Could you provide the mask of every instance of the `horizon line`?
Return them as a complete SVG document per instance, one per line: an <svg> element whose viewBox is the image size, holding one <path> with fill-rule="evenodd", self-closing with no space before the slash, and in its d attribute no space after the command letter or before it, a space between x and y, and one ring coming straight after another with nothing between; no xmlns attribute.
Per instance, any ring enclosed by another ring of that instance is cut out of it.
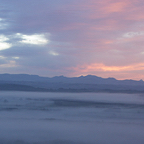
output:
<svg viewBox="0 0 144 144"><path fill-rule="evenodd" d="M119 81L126 80L130 80L139 81L143 81L143 79L138 80L130 79L117 79L113 77L108 77L106 78L91 74L84 75L76 76L71 77L62 75L58 75L50 77L48 76L42 76L37 74L33 74L21 73L9 74L11 73L0 73L0 75L5 75L3 74L7 75L5 74L10 75L24 75L37 76L45 78L50 78L59 77L72 78L86 77L89 76L99 77L100 78L107 79L111 78Z"/></svg>

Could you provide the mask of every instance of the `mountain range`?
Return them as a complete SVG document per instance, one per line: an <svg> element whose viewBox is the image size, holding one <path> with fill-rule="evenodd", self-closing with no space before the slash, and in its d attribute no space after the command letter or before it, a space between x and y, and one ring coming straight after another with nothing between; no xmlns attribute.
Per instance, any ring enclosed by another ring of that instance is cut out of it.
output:
<svg viewBox="0 0 144 144"><path fill-rule="evenodd" d="M135 80L118 80L114 78L102 78L97 76L91 75L76 77L72 77L56 76L51 78L49 77L41 77L37 75L19 74L0 74L0 90L13 90L32 91L49 91L53 92L57 91L66 92L118 92L143 93L144 91L144 81L142 80L137 81Z"/></svg>

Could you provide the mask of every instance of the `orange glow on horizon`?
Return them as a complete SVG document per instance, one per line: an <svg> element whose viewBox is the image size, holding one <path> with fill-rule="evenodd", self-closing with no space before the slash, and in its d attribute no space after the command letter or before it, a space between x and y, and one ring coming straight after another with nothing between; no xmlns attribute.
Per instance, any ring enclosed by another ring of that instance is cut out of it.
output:
<svg viewBox="0 0 144 144"><path fill-rule="evenodd" d="M95 63L97 64L86 65L82 67L85 67L85 70L88 71L94 70L105 71L124 71L139 70L144 70L144 63L134 64L135 65L121 66L107 66L101 63Z"/></svg>
<svg viewBox="0 0 144 144"><path fill-rule="evenodd" d="M74 67L71 69L77 73L74 74L78 73L77 74L79 73L85 75L92 74L96 75L98 73L103 73L103 75L107 75L110 74L111 72L113 78L114 77L120 79L124 79L124 78L126 79L130 77L131 80L131 77L135 77L129 74L128 73L134 71L132 72L137 71L139 71L144 70L144 63L140 63L131 65L123 66L107 66L101 63L94 63L90 65L87 65L87 64L80 66ZM142 75L140 75L140 76L135 79L139 79L137 78L142 79ZM118 75L119 75L122 74L124 76L123 77L119 77ZM129 75L126 77L125 78L124 75L123 74L125 73L125 77L127 74ZM111 75L107 76L109 77Z"/></svg>

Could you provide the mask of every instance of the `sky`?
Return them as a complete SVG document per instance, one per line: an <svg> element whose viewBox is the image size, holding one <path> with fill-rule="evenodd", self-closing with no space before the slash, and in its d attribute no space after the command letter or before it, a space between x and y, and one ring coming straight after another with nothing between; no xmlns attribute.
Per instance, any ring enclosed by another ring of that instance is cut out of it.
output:
<svg viewBox="0 0 144 144"><path fill-rule="evenodd" d="M0 73L20 74L23 73L50 77L63 75L69 77L75 77L83 75L90 75L88 74L99 76L104 78L111 77L118 79L132 79L137 80L144 79L144 0L0 0Z"/></svg>

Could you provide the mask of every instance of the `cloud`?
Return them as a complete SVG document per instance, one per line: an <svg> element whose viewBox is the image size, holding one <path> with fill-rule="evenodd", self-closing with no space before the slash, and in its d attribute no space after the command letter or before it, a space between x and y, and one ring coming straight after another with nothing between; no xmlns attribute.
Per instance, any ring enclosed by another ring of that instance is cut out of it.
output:
<svg viewBox="0 0 144 144"><path fill-rule="evenodd" d="M79 65L75 67L71 68L68 69L70 73L78 76L83 75L94 74L94 75L96 74L103 77L117 77L117 79L131 79L131 75L133 78L134 79L138 80L142 78L143 78L144 64L144 63L138 63L130 65L122 66L108 66L102 63L94 63L87 65L88 64L84 65ZM140 73L137 75L136 77L136 73Z"/></svg>
<svg viewBox="0 0 144 144"><path fill-rule="evenodd" d="M9 61L9 63L3 64L0 65L0 68L8 68L17 67L16 62L14 61Z"/></svg>
<svg viewBox="0 0 144 144"><path fill-rule="evenodd" d="M78 69L83 71L84 72L88 72L93 71L91 72L96 71L114 71L112 72L116 71L120 71L118 72L122 71L126 71L139 70L144 70L144 63L132 64L133 65L119 66L107 66L101 63L96 63L89 65L85 65L76 67L76 70L78 67Z"/></svg>
<svg viewBox="0 0 144 144"><path fill-rule="evenodd" d="M14 59L19 59L21 57L11 57Z"/></svg>
<svg viewBox="0 0 144 144"><path fill-rule="evenodd" d="M3 30L7 28L8 26L8 25L5 21L5 19L1 18L0 19L0 30Z"/></svg>
<svg viewBox="0 0 144 144"><path fill-rule="evenodd" d="M0 59L5 59L7 57L1 56L0 55Z"/></svg>
<svg viewBox="0 0 144 144"><path fill-rule="evenodd" d="M54 56L58 56L60 54L58 53L53 51L49 51L49 54Z"/></svg>
<svg viewBox="0 0 144 144"><path fill-rule="evenodd" d="M9 35L0 35L0 50L3 50L11 48L14 46L19 45L19 46L28 45L33 45L42 46L47 45L50 41L46 38L45 34L35 34L29 35L18 33L17 34ZM9 43L10 42L12 43Z"/></svg>
<svg viewBox="0 0 144 144"><path fill-rule="evenodd" d="M11 1L1 0L2 7L0 7L0 50L1 60L5 59L8 63L14 60L17 66L10 69L5 69L5 72L19 73L17 72L26 73L31 73L48 76L61 75L73 76L80 75L83 73L88 74L92 74L104 76L113 75L117 78L125 77L124 74L128 77L134 77L134 73L143 77L140 73L144 72L143 68L140 68L139 64L144 63L143 51L144 40L143 42L144 30L144 2L141 0L136 1L134 0L102 0L64 0L58 1L48 0L41 0L21 1L13 0Z"/></svg>
<svg viewBox="0 0 144 144"><path fill-rule="evenodd" d="M129 32L124 34L123 37L126 38L132 38L138 36L144 36L144 31L140 31L142 32Z"/></svg>
<svg viewBox="0 0 144 144"><path fill-rule="evenodd" d="M8 43L2 42L0 42L0 50L4 50L10 48L12 45Z"/></svg>
<svg viewBox="0 0 144 144"><path fill-rule="evenodd" d="M3 35L0 35L0 51L3 50L8 49L13 46L12 45L12 44L6 42L9 41L9 38Z"/></svg>
<svg viewBox="0 0 144 144"><path fill-rule="evenodd" d="M24 44L39 45L45 45L50 41L48 40L47 40L44 34L40 34L26 35L19 33L17 33L16 36L17 37L23 40L19 41L19 42Z"/></svg>

